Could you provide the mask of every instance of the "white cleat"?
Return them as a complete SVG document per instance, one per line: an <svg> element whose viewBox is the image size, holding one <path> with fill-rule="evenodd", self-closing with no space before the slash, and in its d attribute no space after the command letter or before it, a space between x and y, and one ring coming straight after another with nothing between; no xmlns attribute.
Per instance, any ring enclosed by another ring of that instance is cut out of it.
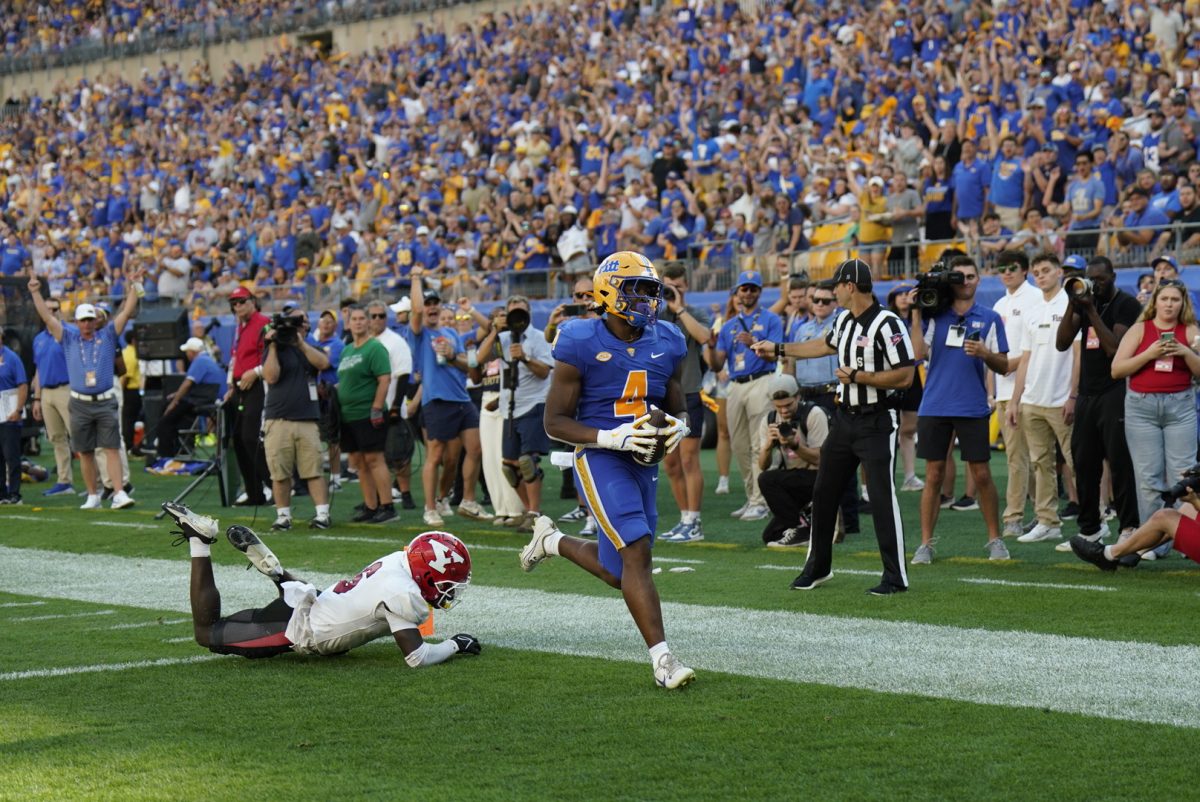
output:
<svg viewBox="0 0 1200 802"><path fill-rule="evenodd" d="M244 553L252 565L263 574L273 579L278 579L282 577L284 572L278 559L253 531L247 527L239 525L233 525L227 530L226 535L231 545Z"/></svg>
<svg viewBox="0 0 1200 802"><path fill-rule="evenodd" d="M559 531L552 519L542 514L534 522L532 538L522 550L520 556L520 564L523 571L530 572L541 562L552 556L546 550L544 544L546 538Z"/></svg>
<svg viewBox="0 0 1200 802"><path fill-rule="evenodd" d="M673 654L668 652L660 657L655 664L654 671L655 680L658 686L668 689L674 689L682 687L695 680L695 673L692 669L685 666Z"/></svg>
<svg viewBox="0 0 1200 802"><path fill-rule="evenodd" d="M194 538L206 544L212 544L216 542L219 530L219 525L217 520L211 517L195 513L184 505L173 502L163 502L162 507L163 511L169 515L180 529L180 534L185 538Z"/></svg>

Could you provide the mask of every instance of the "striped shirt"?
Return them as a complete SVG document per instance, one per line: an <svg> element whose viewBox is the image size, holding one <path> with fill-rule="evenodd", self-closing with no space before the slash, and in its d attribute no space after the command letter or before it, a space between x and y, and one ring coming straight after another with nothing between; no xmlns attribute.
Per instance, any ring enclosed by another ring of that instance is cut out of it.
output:
<svg viewBox="0 0 1200 802"><path fill-rule="evenodd" d="M907 330L902 320L892 312L882 308L876 301L857 318L848 310L842 311L826 337L827 344L836 350L839 366L849 370L876 372L912 366L914 362L912 344ZM839 385L838 404L851 409L885 403L898 391L877 388L858 383Z"/></svg>
<svg viewBox="0 0 1200 802"><path fill-rule="evenodd" d="M114 384L114 364L118 346L116 332L111 323L97 329L91 339L83 339L77 326L64 322L61 341L69 376L70 389L77 393L88 395L99 395L112 389Z"/></svg>

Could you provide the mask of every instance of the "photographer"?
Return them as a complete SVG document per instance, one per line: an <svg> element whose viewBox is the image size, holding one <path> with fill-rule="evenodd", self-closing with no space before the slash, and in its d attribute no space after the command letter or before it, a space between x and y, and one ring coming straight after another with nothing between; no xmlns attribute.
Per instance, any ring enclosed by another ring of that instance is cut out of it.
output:
<svg viewBox="0 0 1200 802"><path fill-rule="evenodd" d="M480 345L480 354L498 353L501 363L498 408L505 420L502 450L502 470L505 481L521 495L526 511L518 529L532 533L533 523L540 514L542 497L543 471L539 464L542 456L550 452L550 443L543 424L546 397L550 386L549 377L553 363L551 348L542 331L532 326L528 300L521 296L514 296L508 302L502 324L490 330Z"/></svg>
<svg viewBox="0 0 1200 802"><path fill-rule="evenodd" d="M702 540L701 509L703 494L703 474L700 462L700 444L703 431L704 409L700 396L703 373L702 351L712 338L710 315L703 309L685 304L688 287L686 269L683 264L676 263L665 266L661 272L667 309L659 313L659 320L673 323L684 335L688 352L683 362L681 388L685 396L690 432L680 443L678 448L667 454L664 465L676 503L681 512L681 521L661 537L668 542L689 542Z"/></svg>
<svg viewBox="0 0 1200 802"><path fill-rule="evenodd" d="M310 322L304 312L296 310L275 315L264 336L267 348L261 377L268 386L264 406L264 452L269 468L277 514L272 530L289 530L293 524L290 504L293 472L306 482L316 510L309 528L326 529L330 527L328 489L322 468L319 422L320 414L317 385L319 372L330 367L330 360L323 351L306 341Z"/></svg>
<svg viewBox="0 0 1200 802"><path fill-rule="evenodd" d="M1057 327L1055 346L1060 353L1069 350L1082 335L1079 382L1071 444L1079 506L1077 522L1080 534L1090 540L1100 540L1107 530L1100 513L1102 471L1104 461L1108 459L1113 499L1123 534L1132 531L1139 524L1136 481L1126 437L1125 416L1126 383L1112 377L1112 364L1122 337L1138 320L1142 307L1135 298L1116 288L1113 262L1099 255L1087 263L1086 278L1070 278L1065 283L1069 308ZM1061 552L1070 549L1069 543L1062 543L1055 548Z"/></svg>
<svg viewBox="0 0 1200 802"><path fill-rule="evenodd" d="M1144 555L1148 557L1173 540L1173 548L1194 562L1200 562L1200 524L1197 520L1197 513L1200 508L1200 497L1196 493L1200 480L1200 465L1195 465L1185 473L1177 500L1184 504L1178 509L1165 508L1155 511L1148 520L1127 538L1109 546L1103 545L1102 541L1078 535L1070 540L1071 548L1078 557L1106 571L1114 571L1120 566L1135 567Z"/></svg>
<svg viewBox="0 0 1200 802"><path fill-rule="evenodd" d="M764 445L759 456L759 487L773 516L762 532L763 540L769 548L790 548L808 545L811 524L802 513L811 503L821 448L829 432L829 412L810 401L800 401L798 384L792 376L781 374L771 378L767 388L773 408L762 422L762 441Z"/></svg>
<svg viewBox="0 0 1200 802"><path fill-rule="evenodd" d="M946 469L947 455L957 435L961 457L969 465L988 535L986 548L992 560L1010 559L1001 537L998 495L990 470L989 422L993 406L987 387L987 369L1002 375L1008 371L1008 344L1002 318L993 310L974 301L979 282L978 268L970 257L954 257L947 270L938 266L919 278L912 309L911 332L915 359L927 359L927 377L918 414L917 457L926 460L925 484L921 499L921 543L912 557L911 564L930 564L933 557L933 536L940 510L940 493Z"/></svg>

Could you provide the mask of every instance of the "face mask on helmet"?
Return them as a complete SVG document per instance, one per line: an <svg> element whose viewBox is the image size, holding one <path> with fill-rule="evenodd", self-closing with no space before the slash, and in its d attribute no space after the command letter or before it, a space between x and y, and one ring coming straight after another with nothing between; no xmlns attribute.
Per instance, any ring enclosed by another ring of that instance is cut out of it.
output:
<svg viewBox="0 0 1200 802"><path fill-rule="evenodd" d="M406 551L412 575L421 592L423 598L433 607L448 611L459 602L471 580L471 559L465 545L456 536L443 532L427 532L413 539Z"/></svg>
<svg viewBox="0 0 1200 802"><path fill-rule="evenodd" d="M636 328L643 328L654 323L657 319L657 314L662 302L662 284L659 280L639 277L630 279L616 278L612 280L618 298L615 310L609 310Z"/></svg>

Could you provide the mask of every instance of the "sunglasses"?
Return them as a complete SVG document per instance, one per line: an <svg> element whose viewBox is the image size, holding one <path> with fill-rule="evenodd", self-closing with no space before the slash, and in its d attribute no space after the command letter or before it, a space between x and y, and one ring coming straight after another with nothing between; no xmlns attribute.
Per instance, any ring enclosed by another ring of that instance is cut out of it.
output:
<svg viewBox="0 0 1200 802"><path fill-rule="evenodd" d="M1168 288L1184 289L1186 285L1182 281L1175 279L1165 279L1159 282L1158 287L1159 289Z"/></svg>
<svg viewBox="0 0 1200 802"><path fill-rule="evenodd" d="M431 306L440 306L440 300L436 299L431 299L424 302L424 306L428 307Z"/></svg>
<svg viewBox="0 0 1200 802"><path fill-rule="evenodd" d="M592 293L586 292L574 292L572 297L576 300L585 300L591 297Z"/></svg>
<svg viewBox="0 0 1200 802"><path fill-rule="evenodd" d="M455 316L455 321L469 321L473 319L470 315L459 314Z"/></svg>
<svg viewBox="0 0 1200 802"><path fill-rule="evenodd" d="M60 311L60 307L48 307L48 311L51 313L56 314Z"/></svg>
<svg viewBox="0 0 1200 802"><path fill-rule="evenodd" d="M386 319L387 317L386 313L373 313L368 316L372 319Z"/></svg>
<svg viewBox="0 0 1200 802"><path fill-rule="evenodd" d="M997 272L1001 274L1020 271L1023 268L1018 264L1013 264L997 266Z"/></svg>
<svg viewBox="0 0 1200 802"><path fill-rule="evenodd" d="M828 305L834 303L834 299L830 298L813 298L811 303L822 305Z"/></svg>
<svg viewBox="0 0 1200 802"><path fill-rule="evenodd" d="M757 293L761 292L761 288L753 285L742 285L738 287L738 291L744 291L753 293Z"/></svg>
<svg viewBox="0 0 1200 802"><path fill-rule="evenodd" d="M241 298L237 299L230 299L230 304L233 308L249 301L249 298Z"/></svg>

